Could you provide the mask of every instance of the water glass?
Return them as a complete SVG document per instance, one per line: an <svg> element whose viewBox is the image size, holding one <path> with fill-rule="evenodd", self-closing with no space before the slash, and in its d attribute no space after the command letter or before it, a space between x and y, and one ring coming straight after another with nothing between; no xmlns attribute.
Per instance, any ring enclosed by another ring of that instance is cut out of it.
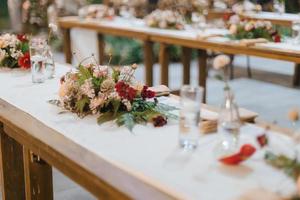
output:
<svg viewBox="0 0 300 200"><path fill-rule="evenodd" d="M45 58L44 54L45 46L46 45L44 40L38 39L32 39L30 42L30 52L31 66L32 82L35 83L42 83L44 82L46 78L45 71Z"/></svg>
<svg viewBox="0 0 300 200"><path fill-rule="evenodd" d="M180 112L179 135L179 143L182 148L187 149L192 149L190 150L197 148L200 135L200 130L199 126L200 120L200 111L201 101L203 93L203 88L196 86L185 85L181 88L180 95L181 96L180 103Z"/></svg>

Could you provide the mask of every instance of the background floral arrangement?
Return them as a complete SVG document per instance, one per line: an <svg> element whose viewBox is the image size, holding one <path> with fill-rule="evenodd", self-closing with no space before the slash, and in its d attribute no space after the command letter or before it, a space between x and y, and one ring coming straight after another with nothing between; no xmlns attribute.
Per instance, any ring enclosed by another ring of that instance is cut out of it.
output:
<svg viewBox="0 0 300 200"><path fill-rule="evenodd" d="M191 22L192 14L193 13L203 14L205 10L207 10L209 6L209 2L206 0L160 0L158 4L158 8L162 10L166 10L170 9L175 11L182 15L186 21L186 22L190 23Z"/></svg>
<svg viewBox="0 0 300 200"><path fill-rule="evenodd" d="M8 33L0 36L0 67L17 68L19 67L25 69L29 69L30 67L29 43L28 39L26 35L20 34L21 35L8 34Z"/></svg>
<svg viewBox="0 0 300 200"><path fill-rule="evenodd" d="M125 0L109 0L108 2L109 6L114 8L117 14L122 14L120 13L122 9L126 9L131 10L132 14L136 17L144 17L147 13L148 0L129 0L131 1Z"/></svg>
<svg viewBox="0 0 300 200"><path fill-rule="evenodd" d="M175 11L169 10L162 10L158 9L156 10L155 10L147 16L145 18L145 23L150 27L155 27L165 29L176 29L180 30L184 29L184 19L182 16L182 15Z"/></svg>
<svg viewBox="0 0 300 200"><path fill-rule="evenodd" d="M61 85L59 93L60 99L59 105L68 110L75 113L80 117L83 117L90 114L101 114L98 118L98 123L101 124L110 121L115 121L120 126L125 126L130 130L132 130L135 124L145 124L148 122L152 122L156 126L164 126L167 122L167 118L172 118L176 119L177 117L168 111L176 110L176 108L159 103L155 96L155 92L151 90L146 86L139 83L135 80L134 75L137 65L127 66L120 68L114 68L106 66L102 66L95 64L90 64L86 65L80 64L78 72L68 72L61 80ZM155 99L152 101L147 99Z"/></svg>
<svg viewBox="0 0 300 200"><path fill-rule="evenodd" d="M230 36L233 39L238 39L236 40L245 39L253 39L262 38L266 39L270 41L279 42L281 41L281 37L278 33L273 27L271 22L270 21L266 21L258 20L257 21L253 20L240 20L240 18L236 15L235 15L230 18L229 22L229 26Z"/></svg>
<svg viewBox="0 0 300 200"><path fill-rule="evenodd" d="M79 8L78 14L80 17L85 18L98 18L96 19L108 18L110 19L114 17L115 13L114 14L114 9L108 7L108 6L101 4L96 4L92 5L88 5L80 9Z"/></svg>

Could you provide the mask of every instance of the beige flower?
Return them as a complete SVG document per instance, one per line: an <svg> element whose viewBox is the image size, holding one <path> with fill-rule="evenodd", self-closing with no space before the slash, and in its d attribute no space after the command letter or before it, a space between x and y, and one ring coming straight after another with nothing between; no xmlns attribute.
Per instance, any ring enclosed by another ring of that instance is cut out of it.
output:
<svg viewBox="0 0 300 200"><path fill-rule="evenodd" d="M230 34L234 34L233 35L237 33L237 26L234 24L232 24L229 29Z"/></svg>
<svg viewBox="0 0 300 200"><path fill-rule="evenodd" d="M296 109L292 109L288 114L289 121L290 120L294 122L299 120L299 111Z"/></svg>
<svg viewBox="0 0 300 200"><path fill-rule="evenodd" d="M229 57L230 56L224 55L220 55L216 57L213 62L213 67L218 70L224 68L228 65L229 65L231 61Z"/></svg>
<svg viewBox="0 0 300 200"><path fill-rule="evenodd" d="M297 189L299 196L300 194L300 177L298 177L297 182Z"/></svg>
<svg viewBox="0 0 300 200"><path fill-rule="evenodd" d="M115 82L111 79L107 79L104 81L103 82L101 86L101 92L104 93L108 93L113 91L115 87Z"/></svg>
<svg viewBox="0 0 300 200"><path fill-rule="evenodd" d="M68 88L66 87L66 83L62 83L59 89L59 97L62 98L66 96L68 92Z"/></svg>
<svg viewBox="0 0 300 200"><path fill-rule="evenodd" d="M7 43L5 40L1 39L0 40L0 48L6 48L8 44Z"/></svg>
<svg viewBox="0 0 300 200"><path fill-rule="evenodd" d="M131 68L135 70L139 67L138 66L137 64L134 64L130 67L133 67Z"/></svg>

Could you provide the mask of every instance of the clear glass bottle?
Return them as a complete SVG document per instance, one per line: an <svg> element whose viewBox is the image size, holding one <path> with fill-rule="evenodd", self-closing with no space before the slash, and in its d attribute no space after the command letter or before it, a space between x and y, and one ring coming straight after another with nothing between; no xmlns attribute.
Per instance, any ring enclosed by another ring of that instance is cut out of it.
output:
<svg viewBox="0 0 300 200"><path fill-rule="evenodd" d="M48 45L47 44L44 51L45 65L45 75L47 79L50 79L54 78L55 72L55 65L53 55L51 49L52 48Z"/></svg>
<svg viewBox="0 0 300 200"><path fill-rule="evenodd" d="M224 91L224 102L221 108L221 110L219 114L218 127L218 133L220 137L220 142L217 147L217 157L221 157L223 156L230 155L237 152L239 147L239 136L241 124L238 106L237 105L234 101L234 96L232 92L228 87Z"/></svg>

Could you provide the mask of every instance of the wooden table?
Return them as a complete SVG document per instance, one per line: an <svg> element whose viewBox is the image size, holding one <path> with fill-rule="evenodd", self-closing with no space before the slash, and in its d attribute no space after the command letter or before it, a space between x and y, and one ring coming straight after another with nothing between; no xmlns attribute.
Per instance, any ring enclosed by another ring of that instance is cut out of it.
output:
<svg viewBox="0 0 300 200"><path fill-rule="evenodd" d="M64 49L66 56L66 61L70 64L71 56L70 29L77 27L97 31L99 34L99 44L100 60L103 59L104 46L103 41L103 34L113 35L136 38L140 39L144 41L144 49L146 72L146 85L152 85L153 81L153 74L152 70L153 60L153 54L152 45L154 41L160 43L159 59L161 72L161 84L168 85L169 74L168 71L169 64L168 45L178 45L182 47L183 77L183 84L188 84L190 81L190 69L191 49L198 49L199 55L199 85L206 88L207 66L207 50L211 50L231 54L238 54L254 56L288 61L296 63L293 84L298 86L300 83L300 61L300 51L287 50L267 48L253 46L251 47L242 46L233 42L219 42L208 40L200 40L196 39L196 33L193 35L190 30L185 31L169 30L164 30L146 27L140 24L130 24L127 20L127 25L119 22L109 21L85 20L81 20L77 17L65 17L59 19L59 25L64 31ZM204 94L204 103L206 98Z"/></svg>
<svg viewBox="0 0 300 200"><path fill-rule="evenodd" d="M109 158L97 155L86 148L82 143L83 140L74 141L62 133L68 132L64 124L60 131L54 127L59 124L71 122L69 129L74 131L76 122L78 120L78 124L83 123L81 119L69 113L65 116L57 114L60 109L47 103L47 100L57 97L57 92L59 84L59 78L52 79L43 84L32 84L30 78L30 73L18 72L8 72L1 75L0 82L7 82L6 88L0 88L0 165L2 196L2 200L21 199L53 199L52 176L52 167L56 168L71 179L86 189L98 198L105 199L138 199L150 197L153 199L175 199L180 198L180 194L160 183L153 181L144 175L117 163ZM58 77L67 72L69 68L59 64L56 71ZM81 135L88 134L89 130L83 129ZM213 113L215 109L205 105L205 109L210 109ZM136 137L125 131L123 134L128 134L129 138ZM92 124L87 126L97 126L95 118ZM253 121L256 115L252 115L248 120ZM97 132L94 136L105 134L102 132ZM26 97L21 100L21 96ZM156 132L161 129L155 129Z"/></svg>
<svg viewBox="0 0 300 200"><path fill-rule="evenodd" d="M273 24L282 26L291 27L293 22L294 21L298 21L300 20L300 16L297 14L286 13L282 14L274 12L250 12L248 11L241 14L240 13L240 17L246 19L260 20L264 20L271 21ZM214 19L219 19L224 17L224 15L229 14L235 14L230 10L219 10L213 9L208 12L208 18L209 20Z"/></svg>

